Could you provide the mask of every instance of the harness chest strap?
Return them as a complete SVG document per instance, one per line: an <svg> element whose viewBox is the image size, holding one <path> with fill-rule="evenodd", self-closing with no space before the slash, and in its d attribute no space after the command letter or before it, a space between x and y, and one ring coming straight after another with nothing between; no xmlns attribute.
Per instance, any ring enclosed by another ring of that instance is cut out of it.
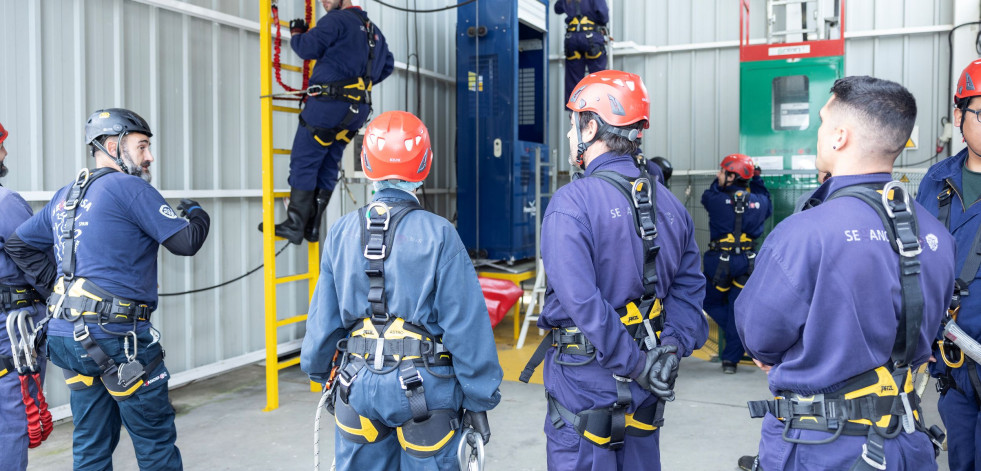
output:
<svg viewBox="0 0 981 471"><path fill-rule="evenodd" d="M981 267L981 225L979 225L972 242L971 250L968 254L961 271L955 282L955 294L958 300L969 295L969 285L976 277L978 272ZM944 188L938 196L938 219L943 222L949 232L951 221L950 212L953 199L953 194L956 193L953 182L950 179L946 179ZM953 309L958 306L952 306Z"/></svg>

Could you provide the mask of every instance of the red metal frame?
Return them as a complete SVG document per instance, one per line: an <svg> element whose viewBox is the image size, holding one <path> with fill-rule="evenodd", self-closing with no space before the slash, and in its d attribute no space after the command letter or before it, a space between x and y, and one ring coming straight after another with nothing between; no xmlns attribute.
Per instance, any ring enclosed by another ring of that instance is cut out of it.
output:
<svg viewBox="0 0 981 471"><path fill-rule="evenodd" d="M815 57L836 56L844 56L845 14L845 0L840 0L839 17L841 34L839 39L817 40L801 42L749 45L749 6L750 0L740 0L740 61L744 62Z"/></svg>

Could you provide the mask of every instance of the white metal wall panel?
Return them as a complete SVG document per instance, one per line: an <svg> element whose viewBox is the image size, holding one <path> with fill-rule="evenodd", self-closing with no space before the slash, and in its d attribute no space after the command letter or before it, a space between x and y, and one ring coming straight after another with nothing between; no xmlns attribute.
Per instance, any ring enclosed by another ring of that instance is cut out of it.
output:
<svg viewBox="0 0 981 471"><path fill-rule="evenodd" d="M85 155L83 121L95 108L128 107L145 116L153 129L154 183L174 205L182 197L197 198L213 217L209 240L194 258L177 257L161 250L159 272L160 293L175 292L213 285L244 273L262 264L261 235L255 228L261 217L259 143L259 67L258 2L250 0L29 0L1 2L0 47L7 53L0 79L0 120L12 133L6 144L11 172L2 184L26 195L38 209L51 192L67 184L78 169L93 162ZM455 210L455 169L453 165L455 86L455 11L414 15L399 12L365 1L370 16L386 36L397 64L394 74L374 89L375 115L394 108L417 112L431 129L436 161L427 185L426 202L433 211L451 218ZM258 273L221 289L162 299L153 323L161 330L172 374L263 349L263 283ZM302 283L278 288L281 316L306 312L309 293ZM371 191L362 182L350 185L355 204L339 189L327 214L330 221L365 202ZM290 148L296 127L296 115L277 115L275 123L275 148ZM294 273L306 266L306 251L293 245L277 259L281 274ZM46 381L51 406L66 404L68 395L56 368ZM281 20L303 17L302 0L279 0ZM288 156L276 157L277 188L287 188ZM283 63L300 64L288 45L288 32L284 28ZM280 342L300 338L302 325L279 331ZM298 87L300 74L283 70L283 81ZM418 9L445 6L442 0L418 0ZM317 0L317 18L324 13Z"/></svg>

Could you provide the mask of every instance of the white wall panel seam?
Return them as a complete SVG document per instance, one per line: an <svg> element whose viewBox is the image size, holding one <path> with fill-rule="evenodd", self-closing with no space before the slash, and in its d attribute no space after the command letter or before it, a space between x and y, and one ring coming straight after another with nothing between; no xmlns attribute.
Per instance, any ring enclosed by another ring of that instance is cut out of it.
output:
<svg viewBox="0 0 981 471"><path fill-rule="evenodd" d="M34 149L31 161L31 169L32 175L30 187L34 189L42 189L42 181L41 162L43 157L42 108L42 97L40 81L42 64L41 63L40 5L40 0L33 0L28 5L28 24L29 46L30 53L28 58L29 90L34 99L30 101L29 113L31 125L30 142L34 143Z"/></svg>
<svg viewBox="0 0 981 471"><path fill-rule="evenodd" d="M158 65L160 54L159 50L160 44L158 40L159 30L159 9L154 7L150 7L149 18L149 32L148 51L150 58L149 64L150 98L150 113L153 125L160 129L162 128L161 108L160 103L160 82L159 75L160 71ZM157 146L153 151L154 156L162 155L166 149L162 139L156 139ZM153 183L154 187L159 189L163 183L162 179L163 173L158 171L159 178Z"/></svg>
<svg viewBox="0 0 981 471"><path fill-rule="evenodd" d="M216 23L212 23L212 102L212 187L216 189L221 188L220 182L221 168L219 157L221 153L221 130L220 121L221 112L219 96L219 78L224 76L220 74L219 49L221 26ZM221 324L221 293L215 292L212 297L213 303L212 318L215 338L213 344L215 360L223 359L224 333ZM213 252L213 257L215 270L212 279L212 284L216 285L222 282L223 266L221 262L222 247L216 246ZM214 240L223 240L224 231L222 229L224 225L219 223L215 225ZM215 201L214 206L216 216L226 207L222 203Z"/></svg>
<svg viewBox="0 0 981 471"><path fill-rule="evenodd" d="M183 161L182 184L179 188L190 190L190 175L192 140L191 126L190 59L190 16L184 15L181 18L181 33L182 49L181 53L182 71L182 123ZM184 351L185 355L183 369L192 369L194 365L193 358L194 331L190 309L186 309L184 315ZM184 290L191 289L191 277L187 276L191 269L191 257L186 257L182 263L184 270L183 282ZM190 301L185 298L183 302L189 305Z"/></svg>
<svg viewBox="0 0 981 471"><path fill-rule="evenodd" d="M73 82L74 102L74 113L72 120L79 119L83 120L87 118L86 102L85 97L86 69L84 49L85 26L84 15L84 8L82 0L74 0L73 5L73 43L73 62L74 78ZM87 155L84 151L75 153L75 168L81 169L86 166ZM84 127L76 126L72 134L76 143L84 143Z"/></svg>
<svg viewBox="0 0 981 471"><path fill-rule="evenodd" d="M122 17L122 0L114 0L113 7L113 12L112 34L114 43L113 66L114 64L113 77L114 89L113 93L114 107L123 107L124 103L123 98L125 85L123 77L123 68L122 63L124 51L123 50L123 29L124 27Z"/></svg>

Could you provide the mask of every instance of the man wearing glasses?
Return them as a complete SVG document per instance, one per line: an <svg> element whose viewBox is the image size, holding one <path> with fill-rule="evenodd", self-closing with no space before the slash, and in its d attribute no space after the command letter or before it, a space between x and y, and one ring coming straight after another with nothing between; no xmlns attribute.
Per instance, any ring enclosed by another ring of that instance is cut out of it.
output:
<svg viewBox="0 0 981 471"><path fill-rule="evenodd" d="M981 340L981 283L977 282L981 256L977 245L981 232L981 205L976 204L981 197L981 92L981 60L975 60L964 69L958 82L954 97L953 124L959 127L966 143L966 148L953 157L942 160L930 168L920 184L917 200L944 223L956 240L956 283L953 304L948 319L954 320L973 340ZM981 436L978 432L981 419L981 384L976 363L947 341L940 352L939 343L934 343L934 356L938 361L931 365L931 373L938 378L938 388L941 392L938 408L948 434L949 462L951 471L974 470L979 463L977 457Z"/></svg>

